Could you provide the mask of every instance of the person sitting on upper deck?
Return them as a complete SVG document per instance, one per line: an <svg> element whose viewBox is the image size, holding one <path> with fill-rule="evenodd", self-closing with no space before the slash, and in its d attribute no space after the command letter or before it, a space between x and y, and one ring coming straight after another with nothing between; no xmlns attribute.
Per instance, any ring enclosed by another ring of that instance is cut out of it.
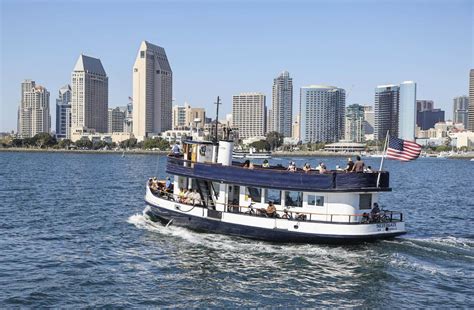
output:
<svg viewBox="0 0 474 310"><path fill-rule="evenodd" d="M179 147L178 143L175 143L172 147L169 155L173 155L174 156L179 157L181 153L180 151L180 147Z"/></svg>
<svg viewBox="0 0 474 310"><path fill-rule="evenodd" d="M287 171L294 172L296 171L296 166L295 162L291 161L289 163L288 169L287 167Z"/></svg>
<svg viewBox="0 0 474 310"><path fill-rule="evenodd" d="M371 167L372 166L367 166L367 168L363 171L366 173L373 173L373 171Z"/></svg>
<svg viewBox="0 0 474 310"><path fill-rule="evenodd" d="M270 166L270 165L267 159L265 159L262 164L262 168L269 168Z"/></svg>
<svg viewBox="0 0 474 310"><path fill-rule="evenodd" d="M351 158L348 158L347 163L347 165L345 169L346 172L351 172L354 166L354 163Z"/></svg>
<svg viewBox="0 0 474 310"><path fill-rule="evenodd" d="M246 160L243 165L242 167L248 169L250 166L250 160Z"/></svg>
<svg viewBox="0 0 474 310"><path fill-rule="evenodd" d="M308 172L311 170L310 164L309 163L305 163L305 165L303 167L303 171L307 173Z"/></svg>
<svg viewBox="0 0 474 310"><path fill-rule="evenodd" d="M255 168L253 163L251 161L248 168L249 169L254 169Z"/></svg>
<svg viewBox="0 0 474 310"><path fill-rule="evenodd" d="M356 161L351 171L356 172L363 172L364 170L365 163L362 161L360 156L359 155L356 157Z"/></svg>
<svg viewBox="0 0 474 310"><path fill-rule="evenodd" d="M320 174L323 174L328 172L326 165L323 163L321 163L319 171Z"/></svg>
<svg viewBox="0 0 474 310"><path fill-rule="evenodd" d="M339 167L341 166L338 165L336 165L336 171L343 171L345 170Z"/></svg>

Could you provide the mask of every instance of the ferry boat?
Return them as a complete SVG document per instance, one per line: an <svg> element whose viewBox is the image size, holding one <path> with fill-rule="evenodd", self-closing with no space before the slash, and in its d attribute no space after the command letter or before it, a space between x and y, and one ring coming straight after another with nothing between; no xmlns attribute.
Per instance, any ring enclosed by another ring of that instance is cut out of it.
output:
<svg viewBox="0 0 474 310"><path fill-rule="evenodd" d="M166 187L164 181L156 182L151 180L147 183L145 200L148 205L146 213L150 219L161 222L165 225L173 225L185 227L198 231L223 234L276 242L331 243L350 243L380 239L392 238L406 233L402 212L378 210L379 195L392 190L389 186L389 173L384 171L372 173L348 173L336 171L321 174L317 171L305 172L299 169L293 173L281 166L263 167L255 164L252 169L244 168L241 163L232 161L233 141L205 142L199 141L185 141L182 146L183 155L167 157L166 172L169 177Z"/></svg>

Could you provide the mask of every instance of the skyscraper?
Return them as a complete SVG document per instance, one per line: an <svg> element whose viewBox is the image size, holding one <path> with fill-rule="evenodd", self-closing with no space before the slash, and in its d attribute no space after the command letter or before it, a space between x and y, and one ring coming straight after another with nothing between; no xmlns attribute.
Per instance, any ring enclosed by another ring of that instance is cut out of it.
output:
<svg viewBox="0 0 474 310"><path fill-rule="evenodd" d="M133 68L133 134L140 140L152 133L160 133L172 128L172 71L165 52L164 48L152 44L144 40L140 46Z"/></svg>
<svg viewBox="0 0 474 310"><path fill-rule="evenodd" d="M434 101L432 100L416 100L416 110L417 112L421 112L434 109Z"/></svg>
<svg viewBox="0 0 474 310"><path fill-rule="evenodd" d="M474 69L470 69L469 89L469 100L468 119L468 130L473 131L474 131Z"/></svg>
<svg viewBox="0 0 474 310"><path fill-rule="evenodd" d="M302 143L329 142L335 142L343 138L344 134L345 97L345 90L334 86L311 85L302 87L300 91L300 131Z"/></svg>
<svg viewBox="0 0 474 310"><path fill-rule="evenodd" d="M172 129L184 128L186 125L186 107L184 106L179 106L177 105L172 107Z"/></svg>
<svg viewBox="0 0 474 310"><path fill-rule="evenodd" d="M292 112L293 108L293 84L288 72L284 70L278 77L274 79L272 91L272 107L271 112L272 122L269 121L269 127L272 126L266 131L276 131L280 133L285 137L292 137L292 126L293 116Z"/></svg>
<svg viewBox="0 0 474 310"><path fill-rule="evenodd" d="M375 121L374 136L375 140L384 140L389 130L391 136L399 136L399 86L395 85L381 85L376 87L375 92Z"/></svg>
<svg viewBox="0 0 474 310"><path fill-rule="evenodd" d="M416 112L416 83L412 81L405 81L400 84L399 107L399 133L398 137L405 140L414 141L415 139Z"/></svg>
<svg viewBox="0 0 474 310"><path fill-rule="evenodd" d="M469 97L467 96L458 96L460 97L455 97L453 100L453 123L460 123L464 124L464 128L467 129L468 125L468 117L469 101Z"/></svg>
<svg viewBox="0 0 474 310"><path fill-rule="evenodd" d="M123 108L117 107L115 108L109 108L108 111L108 133L119 132L124 132L124 128L125 112Z"/></svg>
<svg viewBox="0 0 474 310"><path fill-rule="evenodd" d="M106 133L108 130L108 78L100 60L96 58L91 57L81 54L78 59L72 73L72 90L71 119L72 123L71 130L77 130L92 129L100 133Z"/></svg>
<svg viewBox="0 0 474 310"><path fill-rule="evenodd" d="M365 134L372 134L374 133L375 121L375 115L374 111L373 106L364 106L364 130Z"/></svg>
<svg viewBox="0 0 474 310"><path fill-rule="evenodd" d="M232 119L233 126L238 128L240 138L243 139L259 136L265 136L265 112L266 114L265 104L266 98L264 94L260 93L241 93L241 94L233 96Z"/></svg>
<svg viewBox="0 0 474 310"><path fill-rule="evenodd" d="M61 139L70 138L71 118L71 105L72 95L71 86L68 84L59 89L58 97L56 100L56 138Z"/></svg>
<svg viewBox="0 0 474 310"><path fill-rule="evenodd" d="M19 110L18 125L19 135L24 138L32 137L39 133L50 133L50 109L49 105L50 93L42 86L36 85L34 80L25 80L21 85L21 101Z"/></svg>
<svg viewBox="0 0 474 310"><path fill-rule="evenodd" d="M346 107L345 118L345 140L356 142L363 142L365 139L365 132L364 127L365 123L364 118L365 107L361 105L357 104L353 104Z"/></svg>

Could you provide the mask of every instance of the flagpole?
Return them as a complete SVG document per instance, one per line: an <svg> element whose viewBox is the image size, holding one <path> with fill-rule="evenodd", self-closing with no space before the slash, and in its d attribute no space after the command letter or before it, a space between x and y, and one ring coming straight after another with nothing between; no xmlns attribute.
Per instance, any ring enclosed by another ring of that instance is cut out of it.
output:
<svg viewBox="0 0 474 310"><path fill-rule="evenodd" d="M380 178L381 176L381 172L383 168L384 159L386 155L388 142L389 136L389 131L388 129L386 136L385 142L384 149L382 157L381 162L377 179L377 182L376 187L379 187Z"/></svg>

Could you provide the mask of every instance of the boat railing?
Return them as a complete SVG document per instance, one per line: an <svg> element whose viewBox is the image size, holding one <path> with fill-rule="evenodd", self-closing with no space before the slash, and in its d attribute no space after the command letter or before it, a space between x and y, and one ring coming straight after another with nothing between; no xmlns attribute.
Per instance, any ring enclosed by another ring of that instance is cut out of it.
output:
<svg viewBox="0 0 474 310"><path fill-rule="evenodd" d="M373 214L366 212L354 214L332 214L295 210L291 208L286 208L282 210L277 210L278 217L272 217L275 218L287 218L288 220L301 221L340 223L363 224L397 222L403 222L403 213L398 211L382 210L379 213ZM225 212L242 214L259 217L266 216L264 212L264 208L254 206L252 202L249 206L244 206L219 202L215 201L215 205L223 206ZM162 190L152 191L150 187L152 194L165 199L178 202L184 204L205 208L205 206L201 204L201 199L192 200L193 204L188 204L180 201L180 196L171 192ZM287 217L282 217L286 214L290 215ZM325 218L325 220L321 220L321 216Z"/></svg>

